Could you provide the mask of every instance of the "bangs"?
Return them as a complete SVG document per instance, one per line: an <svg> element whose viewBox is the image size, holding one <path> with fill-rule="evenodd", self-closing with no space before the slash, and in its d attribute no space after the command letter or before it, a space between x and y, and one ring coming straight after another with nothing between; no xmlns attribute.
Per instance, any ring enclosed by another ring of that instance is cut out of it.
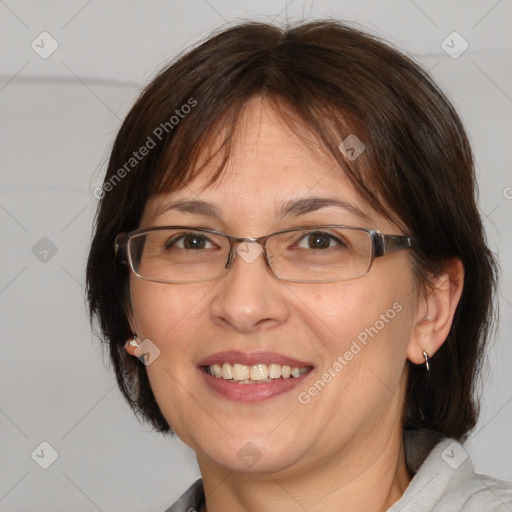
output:
<svg viewBox="0 0 512 512"><path fill-rule="evenodd" d="M348 113L346 108L326 102L321 97L291 105L289 98L262 92L225 107L218 117L206 120L201 125L201 130L197 131L197 124L192 122L194 130L189 130L185 121L170 141L160 162L153 172L152 187L148 192L150 196L170 193L188 186L191 181L208 170L209 178L205 186L209 186L221 178L228 164L233 149L237 143L243 125L247 120L248 105L255 100L270 107L286 126L303 144L320 157L330 155L338 164L336 168L331 168L329 172L343 172L349 179L360 195L372 208L392 221L401 229L408 229L394 212L381 193L380 178L377 173L378 163L372 162L372 151L366 151L371 145L364 130L354 120L354 116ZM197 140L194 147L191 142L193 136ZM352 157L357 148L357 157ZM353 120L350 126L347 119Z"/></svg>

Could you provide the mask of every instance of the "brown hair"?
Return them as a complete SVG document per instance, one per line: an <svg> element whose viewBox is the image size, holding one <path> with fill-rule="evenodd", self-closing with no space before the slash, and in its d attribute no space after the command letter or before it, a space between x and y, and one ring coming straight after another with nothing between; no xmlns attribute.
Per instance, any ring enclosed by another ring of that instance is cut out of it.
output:
<svg viewBox="0 0 512 512"><path fill-rule="evenodd" d="M403 428L429 428L462 440L477 423L478 401L475 385L492 325L497 266L486 244L476 201L476 187L472 152L460 119L445 96L417 64L378 39L337 21L314 21L286 29L259 23L245 23L221 32L179 58L156 77L143 92L124 121L113 146L102 192L87 267L87 289L91 320L98 319L103 338L110 344L110 355L120 389L134 411L161 432L171 431L152 393L144 365L126 354L122 346L132 333L127 319L128 271L114 256L114 239L118 233L136 229L149 196L182 187L191 179L200 155L212 154L212 144L220 132L224 133L219 149L222 161L214 180L223 170L244 104L256 96L264 97L291 125L308 129L335 158L361 195L375 208L420 240L420 246L411 252L418 282L426 286L448 258L460 257L465 269L464 288L448 338L432 359L430 379L423 367L408 362L408 379ZM337 147L349 134L355 134L367 147L358 159L349 161Z"/></svg>

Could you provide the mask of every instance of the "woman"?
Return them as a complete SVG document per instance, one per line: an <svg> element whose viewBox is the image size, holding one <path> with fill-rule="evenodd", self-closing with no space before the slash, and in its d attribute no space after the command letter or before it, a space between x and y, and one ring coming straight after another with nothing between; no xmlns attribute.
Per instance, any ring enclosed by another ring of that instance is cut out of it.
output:
<svg viewBox="0 0 512 512"><path fill-rule="evenodd" d="M173 432L195 451L202 477L168 511L217 510L455 511L512 510L512 485L475 473L462 444L478 419L474 385L491 325L496 265L486 244L476 204L472 153L460 121L449 102L418 66L379 40L334 21L307 23L285 31L270 25L250 23L225 30L188 53L161 72L144 91L122 125L111 154L88 263L88 297L92 317L97 318L109 348L120 388L134 411L162 432Z"/></svg>

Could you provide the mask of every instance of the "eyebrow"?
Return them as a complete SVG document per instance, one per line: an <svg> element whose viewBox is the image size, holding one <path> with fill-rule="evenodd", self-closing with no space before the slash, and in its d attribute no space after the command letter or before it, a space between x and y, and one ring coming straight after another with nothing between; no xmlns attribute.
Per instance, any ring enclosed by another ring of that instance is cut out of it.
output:
<svg viewBox="0 0 512 512"><path fill-rule="evenodd" d="M372 220L370 216L355 205L346 201L340 200L336 198L322 197L313 196L290 201L284 204L279 210L280 216L284 217L290 215L303 215L327 207L334 207L342 209L355 216L360 218L365 221L370 222Z"/></svg>
<svg viewBox="0 0 512 512"><path fill-rule="evenodd" d="M289 201L281 205L278 209L278 217L283 218L289 216L298 216L313 212L323 208L332 207L340 208L357 217L367 222L371 222L371 217L352 203L334 198L313 196ZM171 210L175 210L184 213L213 217L221 219L222 215L219 209L212 203L200 200L177 200L165 204L154 213L157 216Z"/></svg>
<svg viewBox="0 0 512 512"><path fill-rule="evenodd" d="M186 213L214 217L221 218L220 210L213 204L202 200L179 200L164 204L162 207L157 209L154 215L159 215L171 210L176 210L182 213Z"/></svg>

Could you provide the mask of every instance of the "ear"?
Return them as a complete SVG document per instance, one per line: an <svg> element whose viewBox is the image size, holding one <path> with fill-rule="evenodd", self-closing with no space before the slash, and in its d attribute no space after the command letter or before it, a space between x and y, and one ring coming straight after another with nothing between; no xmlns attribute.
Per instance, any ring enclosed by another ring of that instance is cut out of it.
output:
<svg viewBox="0 0 512 512"><path fill-rule="evenodd" d="M433 283L428 286L423 295L418 298L415 322L407 350L407 356L410 361L416 364L421 364L425 362L423 354L424 349L430 357L435 354L445 341L452 325L454 315L462 293L464 280L464 268L460 259L454 258L446 261L440 274L434 278Z"/></svg>

